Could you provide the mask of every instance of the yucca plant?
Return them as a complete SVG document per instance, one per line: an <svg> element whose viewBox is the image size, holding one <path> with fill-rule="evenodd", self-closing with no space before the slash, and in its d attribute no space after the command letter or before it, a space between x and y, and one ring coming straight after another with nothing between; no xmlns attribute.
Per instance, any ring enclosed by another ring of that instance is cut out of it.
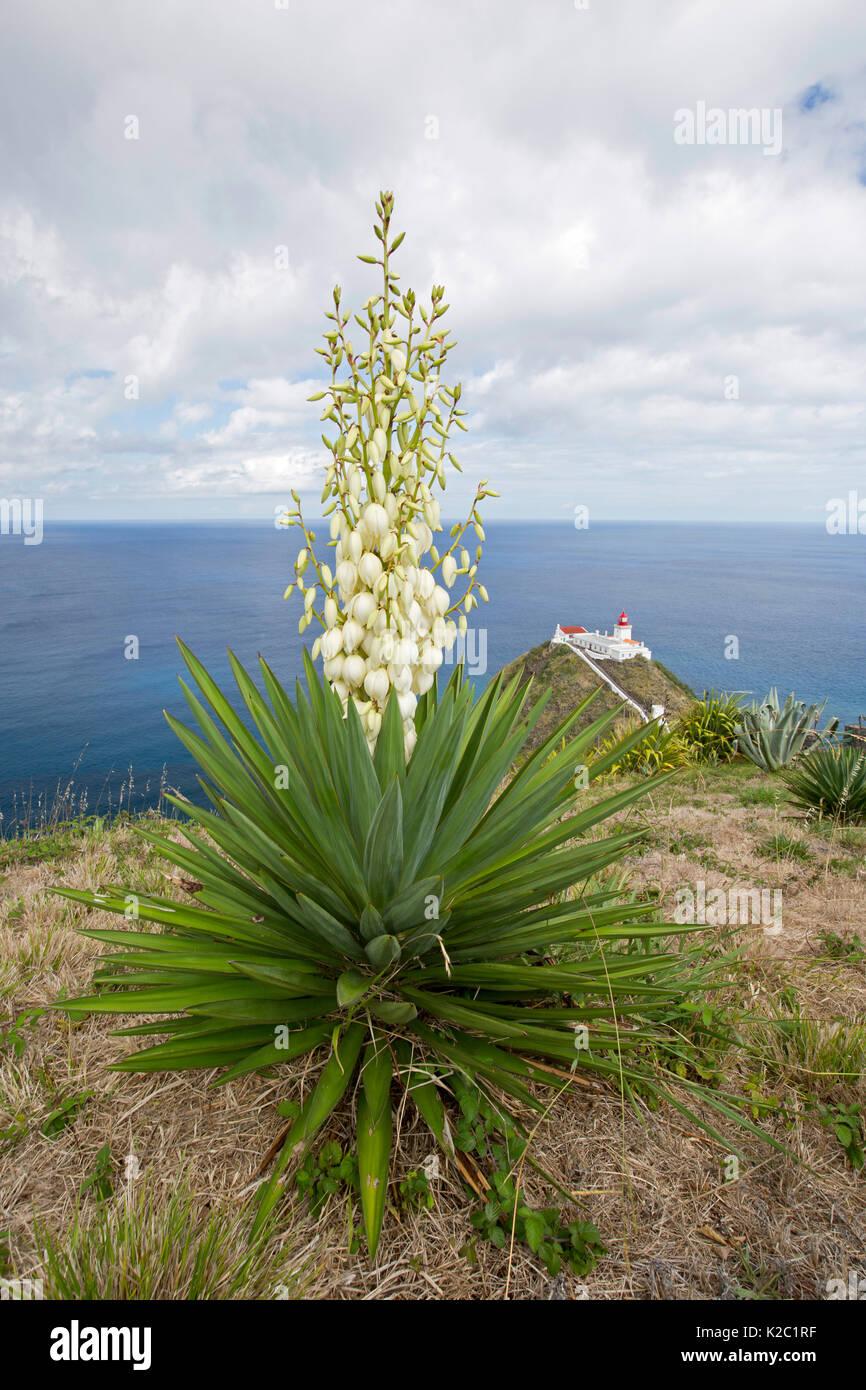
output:
<svg viewBox="0 0 866 1390"><path fill-rule="evenodd" d="M742 701L740 696L721 693L712 690L704 693L703 698L686 711L677 722L674 730L687 746L693 761L710 764L716 764L732 760L737 755L737 727L742 714Z"/></svg>
<svg viewBox="0 0 866 1390"><path fill-rule="evenodd" d="M69 899L128 918L120 930L85 927L84 933L112 947L95 978L97 993L56 1005L73 1011L158 1016L119 1035L169 1035L113 1065L123 1072L220 1068L216 1085L314 1053L325 1063L259 1200L255 1229L261 1226L279 1196L279 1180L292 1154L308 1145L340 1101L354 1092L362 1204L369 1249L375 1254L385 1208L391 1140L392 1083L404 1086L440 1145L451 1144L439 1080L457 1068L496 1093L542 1109L531 1084L584 1067L627 1088L634 1082L690 1111L674 1086L700 1094L725 1117L745 1123L732 1098L657 1071L646 1059L659 1039L659 1020L693 988L688 954L671 949L640 957L605 949L608 943L678 936L697 929L656 922L654 903L623 903L616 892L596 891L562 901L563 892L602 872L635 845L642 832L624 828L597 839L588 833L633 803L657 779L587 807L574 770L617 713L600 716L550 759L549 752L578 722L592 695L505 781L545 702L530 704L529 686L496 678L477 701L459 666L440 699L435 687L419 702L417 746L407 764L399 706L389 701L373 757L353 705L346 711L305 655L307 694L299 687L293 704L264 660L260 661L266 699L238 660L230 660L254 733L192 653L180 646L198 693L181 681L199 731L168 721L201 767L211 810L171 797L207 837L189 829L187 846L140 828L163 856L200 884L195 904L110 886L100 893L58 889ZM590 766L593 780L636 745L640 730ZM551 967L548 951L565 943L582 947L577 960ZM588 1047L575 1048L578 1026L588 1028Z"/></svg>
<svg viewBox="0 0 866 1390"><path fill-rule="evenodd" d="M775 772L788 765L802 751L808 732L815 730L826 701L819 705L807 705L790 693L782 706L776 689L772 687L765 700L744 710L740 724L736 727L737 749L764 771ZM838 720L834 719L817 735L822 743L833 734L838 726Z"/></svg>
<svg viewBox="0 0 866 1390"><path fill-rule="evenodd" d="M799 760L794 766L783 773L782 778L794 803L820 815L847 824L858 824L866 822L866 752L854 746L837 745L828 747L817 747Z"/></svg>
<svg viewBox="0 0 866 1390"><path fill-rule="evenodd" d="M219 1069L218 1084L307 1056L322 1067L259 1199L253 1234L269 1220L291 1155L307 1148L340 1101L354 1097L361 1199L369 1250L375 1254L385 1210L392 1128L392 1086L399 1081L442 1146L451 1146L441 1082L460 1070L487 1091L489 1101L545 1108L533 1084L568 1083L577 1066L689 1109L680 1092L690 1090L731 1120L741 1117L733 1098L664 1071L656 1044L669 1037L672 1002L713 986L691 952L666 947L641 957L607 949L610 942L671 939L699 928L658 923L653 903L626 902L596 878L638 842L641 832L619 827L601 838L596 829L659 780L586 805L584 766L596 779L627 758L644 733L639 729L593 759L589 753L620 712L603 716L570 738L588 700L514 769L545 703L530 704L530 686L496 677L477 701L459 666L440 697L435 675L485 589L463 540L470 528L484 541L479 504L494 491L479 483L466 521L453 525L447 550L436 490L445 486L449 430L462 426L459 386L447 387L439 375L449 352L443 287L433 287L429 311L399 287L390 262L403 237L391 237L392 194L379 195L375 234L383 286L365 305L360 349L346 336L351 317L336 286L322 353L331 374L322 417L333 425L323 496L334 556L325 564L296 495L289 519L305 538L288 592L304 596L299 631L318 620L323 630L304 659L307 687L292 701L262 659L263 692L232 654L231 664L246 711L242 718L192 653L180 645L195 688L181 682L198 730L168 721L203 771L201 785L212 809L169 797L194 823L186 844L141 832L194 881L196 904L110 886L98 894L63 889L67 897L128 918L122 929L85 928L111 948L95 978L97 993L57 1007L113 1014L143 1014L149 1020L120 1033L167 1037L115 1064L122 1071ZM572 958L550 963L563 946Z"/></svg>

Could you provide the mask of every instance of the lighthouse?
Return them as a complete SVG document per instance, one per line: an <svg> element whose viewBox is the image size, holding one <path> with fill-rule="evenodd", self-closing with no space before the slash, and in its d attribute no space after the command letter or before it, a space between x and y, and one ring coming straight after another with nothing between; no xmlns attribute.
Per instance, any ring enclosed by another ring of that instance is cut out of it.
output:
<svg viewBox="0 0 866 1390"><path fill-rule="evenodd" d="M589 631L583 626L571 625L567 626L557 625L552 641L556 643L562 643L596 660L627 661L639 656L651 660L651 650L642 642L632 638L632 625L624 609L620 614L612 632Z"/></svg>

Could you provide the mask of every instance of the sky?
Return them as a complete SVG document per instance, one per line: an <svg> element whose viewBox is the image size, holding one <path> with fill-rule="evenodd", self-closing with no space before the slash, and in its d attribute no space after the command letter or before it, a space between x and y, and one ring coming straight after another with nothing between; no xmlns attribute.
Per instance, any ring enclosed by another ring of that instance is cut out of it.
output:
<svg viewBox="0 0 866 1390"><path fill-rule="evenodd" d="M623 518L823 522L829 500L866 488L863 396L866 362L866 6L848 0L379 0L365 7L345 0L29 0L5 20L0 80L0 498L42 498L46 527L54 520L248 518L273 516L293 486L317 503L326 458L315 404L324 317L335 282L355 309L377 290L376 271L355 258L373 250L374 199L383 187L396 193L395 228L407 232L394 266L422 298L444 283L457 345L449 359L452 380L463 380L469 432L457 438L464 475L447 493L446 515L456 515L481 476L502 493L484 518Z"/></svg>

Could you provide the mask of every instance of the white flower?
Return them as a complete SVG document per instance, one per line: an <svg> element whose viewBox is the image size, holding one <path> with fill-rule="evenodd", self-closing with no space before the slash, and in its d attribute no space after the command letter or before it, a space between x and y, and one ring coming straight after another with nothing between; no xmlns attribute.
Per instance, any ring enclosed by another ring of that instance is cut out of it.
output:
<svg viewBox="0 0 866 1390"><path fill-rule="evenodd" d="M389 690L389 678L387 669L380 667L368 671L364 681L364 688L367 694L380 705L384 703L387 698Z"/></svg>
<svg viewBox="0 0 866 1390"><path fill-rule="evenodd" d="M336 567L336 581L344 597L350 597L353 593L357 583L357 573L355 565L350 560L343 560Z"/></svg>
<svg viewBox="0 0 866 1390"><path fill-rule="evenodd" d="M358 593L353 599L351 607L352 618L359 624L365 627L371 615L376 611L376 603L372 594L365 590Z"/></svg>
<svg viewBox="0 0 866 1390"><path fill-rule="evenodd" d="M379 556L367 550L361 557L358 563L358 573L362 581L371 590L383 572L383 566Z"/></svg>
<svg viewBox="0 0 866 1390"><path fill-rule="evenodd" d="M396 666L392 664L388 666L387 673L395 690L399 693L406 693L411 690L413 675L409 666Z"/></svg>
<svg viewBox="0 0 866 1390"><path fill-rule="evenodd" d="M370 536L375 539L384 536L389 529L389 520L387 512L383 506L375 502L370 502L364 509L362 516L362 524Z"/></svg>
<svg viewBox="0 0 866 1390"><path fill-rule="evenodd" d="M443 660L442 649L432 644L426 644L420 655L420 663L424 671L431 673L435 673L442 664Z"/></svg>
<svg viewBox="0 0 866 1390"><path fill-rule="evenodd" d="M344 660L342 671L342 680L348 687L359 687L364 680L367 668L364 659L357 655L350 655Z"/></svg>
<svg viewBox="0 0 866 1390"><path fill-rule="evenodd" d="M324 634L321 641L321 652L324 660L329 661L334 659L341 651L343 643L343 635L342 630L338 627L334 627Z"/></svg>
<svg viewBox="0 0 866 1390"><path fill-rule="evenodd" d="M338 621L339 612L336 600L330 596L325 600L323 613L326 625L329 629L334 629Z"/></svg>
<svg viewBox="0 0 866 1390"><path fill-rule="evenodd" d="M435 675L431 672L424 671L423 668L415 671L412 689L416 694L421 695L425 693L433 686L435 679Z"/></svg>
<svg viewBox="0 0 866 1390"><path fill-rule="evenodd" d="M412 639L403 639L396 643L391 660L396 666L410 666L418 662L418 646Z"/></svg>
<svg viewBox="0 0 866 1390"><path fill-rule="evenodd" d="M411 720L414 716L417 704L417 696L411 692L397 693L397 700L401 716L405 720Z"/></svg>
<svg viewBox="0 0 866 1390"><path fill-rule="evenodd" d="M324 674L333 685L340 681L341 676L344 663L344 658L342 654L338 654L332 658L324 660L323 665ZM323 646L325 638L323 636L322 642Z"/></svg>
<svg viewBox="0 0 866 1390"><path fill-rule="evenodd" d="M450 605L450 597L447 590L437 585L434 589L430 599L430 605L434 613L437 613L444 616Z"/></svg>
<svg viewBox="0 0 866 1390"><path fill-rule="evenodd" d="M344 624L342 631L342 642L344 651L349 654L353 653L363 640L365 631L356 620L351 619Z"/></svg>

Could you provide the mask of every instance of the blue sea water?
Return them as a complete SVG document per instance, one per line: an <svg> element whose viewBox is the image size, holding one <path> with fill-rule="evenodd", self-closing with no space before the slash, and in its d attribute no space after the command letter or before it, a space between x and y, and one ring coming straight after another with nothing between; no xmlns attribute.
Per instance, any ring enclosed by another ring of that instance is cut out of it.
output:
<svg viewBox="0 0 866 1390"><path fill-rule="evenodd" d="M74 524L46 527L42 545L25 545L21 536L0 535L0 806L7 834L22 803L48 797L74 777L75 793L87 793L88 811L127 804L132 768L134 807L156 803L161 777L188 793L195 789L193 763L163 719L163 706L183 720L186 706L176 678L182 664L172 635L178 632L226 689L234 689L226 655L228 644L247 665L262 651L283 683L292 683L302 669L297 600L282 601L298 545L293 535L262 523ZM699 692L708 687L764 694L772 683L809 701L827 700L826 713L849 723L866 710L866 540L861 536L830 536L822 527L679 523L596 523L582 532L565 522L491 522L481 572L491 598L472 619L486 630L486 670L475 677L479 686L507 662L551 635L557 622L610 629L623 607L654 655ZM138 638L138 659L124 656L128 637ZM739 644L738 660L724 656L732 636ZM483 651L479 634L470 656Z"/></svg>

